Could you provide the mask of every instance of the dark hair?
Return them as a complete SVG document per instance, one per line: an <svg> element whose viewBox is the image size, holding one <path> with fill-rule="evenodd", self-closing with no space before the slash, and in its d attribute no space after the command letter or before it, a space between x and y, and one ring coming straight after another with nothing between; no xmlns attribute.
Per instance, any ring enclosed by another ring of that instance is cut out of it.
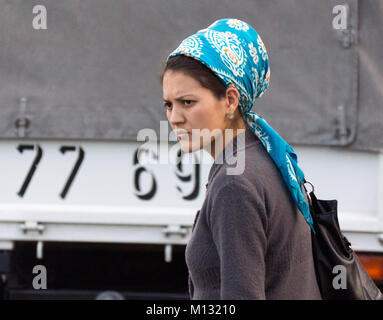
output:
<svg viewBox="0 0 383 320"><path fill-rule="evenodd" d="M177 55L169 58L165 67L159 77L161 83L162 85L164 73L168 70L181 71L198 81L201 85L203 87L211 90L214 95L217 99L223 98L226 93L226 88L224 84L213 72L213 71L197 60L191 57L184 55Z"/></svg>

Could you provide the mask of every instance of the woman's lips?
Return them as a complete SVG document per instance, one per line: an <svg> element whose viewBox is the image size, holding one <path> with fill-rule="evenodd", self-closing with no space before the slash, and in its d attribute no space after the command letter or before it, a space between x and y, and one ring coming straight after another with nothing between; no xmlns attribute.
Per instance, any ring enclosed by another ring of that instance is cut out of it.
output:
<svg viewBox="0 0 383 320"><path fill-rule="evenodd" d="M180 132L182 133L177 133L177 139L180 140L188 136L189 134L186 132Z"/></svg>
<svg viewBox="0 0 383 320"><path fill-rule="evenodd" d="M180 139L184 138L189 135L189 132L183 129L179 129L174 131L176 135L178 140L182 140Z"/></svg>

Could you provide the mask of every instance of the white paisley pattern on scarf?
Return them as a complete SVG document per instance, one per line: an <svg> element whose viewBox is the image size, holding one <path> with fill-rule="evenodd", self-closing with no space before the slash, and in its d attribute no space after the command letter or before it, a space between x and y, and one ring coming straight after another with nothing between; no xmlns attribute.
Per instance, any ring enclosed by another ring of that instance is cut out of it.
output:
<svg viewBox="0 0 383 320"><path fill-rule="evenodd" d="M258 57L256 48L255 48L253 43L251 43L253 42L249 43L248 48L249 46L249 52L250 54L253 58L254 63L257 64L258 62Z"/></svg>
<svg viewBox="0 0 383 320"><path fill-rule="evenodd" d="M291 178L297 182L298 182L296 176L293 166L287 154L286 155L287 169L289 174Z"/></svg>
<svg viewBox="0 0 383 320"><path fill-rule="evenodd" d="M254 132L261 141L268 152L270 152L272 149L271 145L269 141L269 137L268 135L259 124L255 123L258 118L258 117L255 113L251 112L247 112L246 115L249 120L247 123L249 124L250 128L252 128Z"/></svg>
<svg viewBox="0 0 383 320"><path fill-rule="evenodd" d="M257 93L259 81L259 77L258 72L256 68L252 67L252 88L254 93L255 93L253 97L253 104L255 104L255 100L257 99Z"/></svg>
<svg viewBox="0 0 383 320"><path fill-rule="evenodd" d="M180 52L186 55L188 55L192 57L199 57L203 54L201 48L202 50L203 45L201 39L194 35L192 35L183 40L177 49L174 50L174 54Z"/></svg>
<svg viewBox="0 0 383 320"><path fill-rule="evenodd" d="M262 78L265 78L264 81L260 81L259 83L259 87L258 90L262 93L258 96L261 97L265 93L266 89L269 84L270 78L270 69L269 67L265 77L265 72L263 69L262 74Z"/></svg>
<svg viewBox="0 0 383 320"><path fill-rule="evenodd" d="M262 55L262 58L265 62L267 58L267 53L266 48L261 38L259 36L257 39L257 43L259 44L258 49L259 47L259 51Z"/></svg>
<svg viewBox="0 0 383 320"><path fill-rule="evenodd" d="M237 19L228 19L227 24L230 26L228 27L235 28L237 30L239 30L248 31L249 29L248 25L241 21Z"/></svg>
<svg viewBox="0 0 383 320"><path fill-rule="evenodd" d="M223 63L232 71L235 76L243 77L244 73L245 75L244 69L246 65L246 54L239 40L238 39L237 35L227 31L226 32L222 32L210 30L204 34L208 41L216 50L219 53Z"/></svg>

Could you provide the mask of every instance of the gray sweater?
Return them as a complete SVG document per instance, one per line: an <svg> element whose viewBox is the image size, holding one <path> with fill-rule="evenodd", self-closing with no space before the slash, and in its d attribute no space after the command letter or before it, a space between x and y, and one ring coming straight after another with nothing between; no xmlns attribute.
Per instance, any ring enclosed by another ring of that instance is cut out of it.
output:
<svg viewBox="0 0 383 320"><path fill-rule="evenodd" d="M186 247L185 256L189 274L189 292L191 300L220 299L321 299L315 275L312 253L310 229L293 201L275 164L256 135L248 127L245 132L234 137L213 163L209 173L205 199L201 209L197 213L193 227L191 237ZM226 158L231 143L233 157L245 154L245 166L242 174L230 175L226 174L226 168L237 166L232 164L232 158Z"/></svg>

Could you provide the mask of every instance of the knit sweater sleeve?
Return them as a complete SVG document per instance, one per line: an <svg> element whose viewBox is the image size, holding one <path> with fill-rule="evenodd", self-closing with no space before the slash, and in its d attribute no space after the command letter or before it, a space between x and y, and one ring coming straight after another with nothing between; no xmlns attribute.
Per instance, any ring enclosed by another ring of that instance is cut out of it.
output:
<svg viewBox="0 0 383 320"><path fill-rule="evenodd" d="M212 205L209 220L210 227L212 235L220 260L220 272L221 284L220 295L222 300L235 299L265 299L265 257L267 245L267 238L266 234L267 222L265 206L262 195L258 192L254 186L247 186L240 180L233 179L213 192L212 199Z"/></svg>

